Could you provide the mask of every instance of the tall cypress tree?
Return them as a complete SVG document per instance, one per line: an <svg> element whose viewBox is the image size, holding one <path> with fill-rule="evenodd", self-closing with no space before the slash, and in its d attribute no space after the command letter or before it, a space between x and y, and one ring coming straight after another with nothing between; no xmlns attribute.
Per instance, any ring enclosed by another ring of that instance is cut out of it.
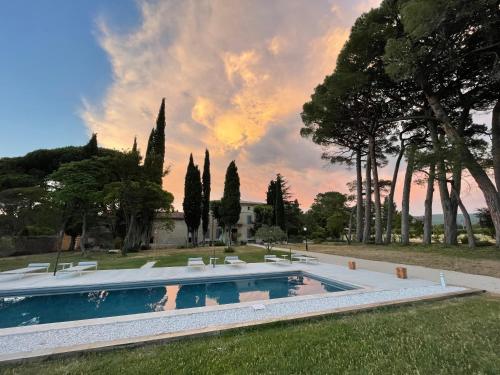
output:
<svg viewBox="0 0 500 375"><path fill-rule="evenodd" d="M144 166L148 172L148 175L152 173L151 171L154 158L154 153L155 133L155 128L153 128L150 133L147 145L144 163Z"/></svg>
<svg viewBox="0 0 500 375"><path fill-rule="evenodd" d="M97 134L93 133L90 140L89 141L83 148L86 157L90 158L90 157L98 155L98 151Z"/></svg>
<svg viewBox="0 0 500 375"><path fill-rule="evenodd" d="M163 167L164 167L165 147L165 129L166 125L165 114L165 100L163 97L156 122L156 127L152 129L149 137L144 164L152 181L162 186L162 178L164 174Z"/></svg>
<svg viewBox="0 0 500 375"><path fill-rule="evenodd" d="M162 180L164 173L163 169L165 152L165 129L166 125L165 116L165 100L163 97L156 122L156 127L152 129L148 141L144 163L144 167L147 177L150 181L162 186ZM148 249L151 236L155 212L149 210L143 212L140 218L141 234L141 246Z"/></svg>
<svg viewBox="0 0 500 375"><path fill-rule="evenodd" d="M286 230L285 207L285 197L289 194L286 186L286 182L283 177L279 174L277 174L276 180L271 180L268 186L268 189L266 195L266 203L273 207L272 220L272 226L279 226L281 229Z"/></svg>
<svg viewBox="0 0 500 375"><path fill-rule="evenodd" d="M209 220L210 204L211 181L210 170L210 164L209 153L207 149L205 152L205 156L203 172L202 181L202 188L203 192L202 201L202 224L203 238L203 242L205 242L206 235L208 231Z"/></svg>
<svg viewBox="0 0 500 375"><path fill-rule="evenodd" d="M266 193L266 204L273 207L272 214L272 225L276 225L276 208L275 210L276 204L276 184L275 179L271 180L268 186L268 189Z"/></svg>
<svg viewBox="0 0 500 375"><path fill-rule="evenodd" d="M185 177L184 196L183 204L184 216L188 231L191 235L193 245L197 246L197 234L201 218L202 194L202 187L200 173L198 167L194 165L193 157L191 153Z"/></svg>
<svg viewBox="0 0 500 375"><path fill-rule="evenodd" d="M221 217L226 226L229 231L229 246L231 243L231 239L232 227L238 222L241 211L240 198L240 181L236 165L233 160L228 166L225 177L224 190L223 196L221 200Z"/></svg>
<svg viewBox="0 0 500 375"><path fill-rule="evenodd" d="M275 225L279 226L281 229L286 230L285 219L285 204L283 194L284 182L280 174L278 174L276 179L275 186L275 192L276 196L275 203Z"/></svg>
<svg viewBox="0 0 500 375"><path fill-rule="evenodd" d="M154 156L155 154L154 163L154 174L155 180L158 184L162 185L162 180L164 173L163 166L164 168L165 146L165 129L166 125L165 112L165 98L163 98L161 104L160 108L156 122L156 126L154 138Z"/></svg>

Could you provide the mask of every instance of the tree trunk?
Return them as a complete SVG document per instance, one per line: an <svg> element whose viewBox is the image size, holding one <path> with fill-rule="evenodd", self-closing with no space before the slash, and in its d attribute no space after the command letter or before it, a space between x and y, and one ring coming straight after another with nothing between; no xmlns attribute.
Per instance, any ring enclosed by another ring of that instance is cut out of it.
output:
<svg viewBox="0 0 500 375"><path fill-rule="evenodd" d="M140 243L139 248L145 250L150 249L150 244L153 227L154 216L154 212L149 211L145 211L142 215L141 225Z"/></svg>
<svg viewBox="0 0 500 375"><path fill-rule="evenodd" d="M435 174L435 160L431 160L429 167L429 172L427 184L426 199L425 197L424 211L423 244L428 245L432 244L432 209L434 188Z"/></svg>
<svg viewBox="0 0 500 375"><path fill-rule="evenodd" d="M493 165L495 181L496 186L497 190L500 190L500 99L493 108L492 117L492 125L491 123L492 131L492 144L491 151L493 159Z"/></svg>
<svg viewBox="0 0 500 375"><path fill-rule="evenodd" d="M460 197L453 185L452 184L451 191L452 189L452 194L456 200L459 206L464 217L465 224L467 233L468 241L469 248L473 248L472 249L476 247L475 240L470 217L467 210Z"/></svg>
<svg viewBox="0 0 500 375"><path fill-rule="evenodd" d="M379 186L378 169L375 152L375 141L374 137L370 137L370 157L372 160L371 164L373 177L374 195L375 217L375 244L382 244L382 224L381 205L380 190Z"/></svg>
<svg viewBox="0 0 500 375"><path fill-rule="evenodd" d="M365 207L364 224L363 239L363 243L367 243L370 241L371 227L371 168L371 159L368 154L366 163L365 190Z"/></svg>
<svg viewBox="0 0 500 375"><path fill-rule="evenodd" d="M350 211L348 226L348 230L347 239L348 244L352 243L351 242L352 224L352 219L354 211L354 207L352 207Z"/></svg>
<svg viewBox="0 0 500 375"><path fill-rule="evenodd" d="M400 151L397 157L394 169L390 192L388 197L387 218L386 236L385 240L385 244L390 244L392 241L392 224L394 211L393 206L394 208L394 197L397 179L401 160L404 154L405 148L404 141L401 137Z"/></svg>
<svg viewBox="0 0 500 375"><path fill-rule="evenodd" d="M461 189L462 167L463 169L461 151L458 146L453 152L452 165L452 185L456 193L457 194L450 194L450 216L449 245L458 245L457 234L458 236L457 218ZM469 118L469 109L464 109L462 113L461 119L457 132L462 139L466 124Z"/></svg>
<svg viewBox="0 0 500 375"><path fill-rule="evenodd" d="M82 233L80 239L80 249L82 254L85 254L86 252L87 229L87 214L85 211L82 216Z"/></svg>
<svg viewBox="0 0 500 375"><path fill-rule="evenodd" d="M137 246L139 245L140 239L140 228L138 228L137 219L137 214L131 213L128 222L128 226L126 236L125 236L122 248L122 255L126 255L129 251L133 250L137 250Z"/></svg>
<svg viewBox="0 0 500 375"><path fill-rule="evenodd" d="M409 245L409 219L410 197L411 185L413 173L416 147L413 143L409 148L408 155L407 164L403 189L402 205L401 218L401 229L402 245Z"/></svg>
<svg viewBox="0 0 500 375"><path fill-rule="evenodd" d="M489 178L487 174L468 148L465 144L464 140L459 136L456 130L452 125L438 98L433 95L426 94L427 100L433 111L437 119L441 121L444 130L447 135L454 143L458 147L462 150L462 155L464 164L472 176L483 193L485 200L490 211L496 234L496 246L500 247L500 195L495 186ZM494 111L495 121L498 121L498 112Z"/></svg>
<svg viewBox="0 0 500 375"><path fill-rule="evenodd" d="M75 247L76 240L76 236L74 235L71 236L71 237L69 246L68 251L74 251Z"/></svg>
<svg viewBox="0 0 500 375"><path fill-rule="evenodd" d="M492 145L493 167L497 192L497 201L500 206L500 99L493 108L492 119ZM500 247L500 222L499 214L496 214L496 220L499 224L495 224L496 238L496 243L497 247Z"/></svg>
<svg viewBox="0 0 500 375"><path fill-rule="evenodd" d="M362 183L362 169L361 150L357 150L356 153L356 203L356 237L358 242L362 242L363 238L363 199L362 188L363 190Z"/></svg>
<svg viewBox="0 0 500 375"><path fill-rule="evenodd" d="M438 136L436 128L434 124L430 122L429 127L433 147L434 157L436 161L436 176L440 195L440 199L443 212L444 224L444 242L449 245L453 243L453 238L456 238L456 227L452 224L457 221L453 219L451 212L451 201L446 180L446 172L444 162L444 160L441 149L441 141Z"/></svg>

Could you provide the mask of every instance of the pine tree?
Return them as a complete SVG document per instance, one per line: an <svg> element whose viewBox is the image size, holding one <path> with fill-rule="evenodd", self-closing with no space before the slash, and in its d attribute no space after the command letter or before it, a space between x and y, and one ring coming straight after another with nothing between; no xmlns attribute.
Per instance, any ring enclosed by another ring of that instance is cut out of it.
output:
<svg viewBox="0 0 500 375"><path fill-rule="evenodd" d="M231 245L231 241L232 227L238 222L241 211L240 198L240 181L236 165L234 161L232 161L227 168L225 179L223 196L221 200L221 216L224 223L229 232L229 245Z"/></svg>
<svg viewBox="0 0 500 375"><path fill-rule="evenodd" d="M206 235L208 231L209 220L210 206L211 179L210 172L210 164L209 153L207 149L205 152L204 169L203 167L202 186L203 193L202 202L202 224L203 238L203 242L205 242Z"/></svg>
<svg viewBox="0 0 500 375"><path fill-rule="evenodd" d="M184 196L183 204L184 216L188 231L191 235L193 245L197 247L197 235L201 217L202 195L202 187L200 173L198 167L194 165L193 157L191 153L185 177Z"/></svg>

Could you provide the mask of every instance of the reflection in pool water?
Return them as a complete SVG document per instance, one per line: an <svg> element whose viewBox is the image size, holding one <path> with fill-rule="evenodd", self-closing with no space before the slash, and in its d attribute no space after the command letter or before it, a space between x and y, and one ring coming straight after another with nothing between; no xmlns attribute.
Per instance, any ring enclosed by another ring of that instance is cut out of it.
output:
<svg viewBox="0 0 500 375"><path fill-rule="evenodd" d="M292 274L284 276L268 277L195 284L160 285L156 287L119 290L109 290L40 296L16 297L0 297L0 328L38 324L142 313L244 302L339 291L351 289L351 287L335 283L328 283L300 274Z"/></svg>

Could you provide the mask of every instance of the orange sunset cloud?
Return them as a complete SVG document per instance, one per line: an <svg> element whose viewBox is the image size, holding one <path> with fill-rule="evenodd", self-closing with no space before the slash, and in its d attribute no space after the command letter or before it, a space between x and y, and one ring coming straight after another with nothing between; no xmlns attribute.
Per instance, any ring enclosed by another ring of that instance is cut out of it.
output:
<svg viewBox="0 0 500 375"><path fill-rule="evenodd" d="M213 188L211 197L218 198L222 193L225 168L235 158L240 173L242 197L248 200L263 201L269 180L279 172L289 180L293 193L305 209L309 206L317 193L332 190L347 192L345 184L353 178L353 172L342 166L330 166L320 159L322 149L299 135L301 106L325 76L333 71L337 56L349 34L349 30L358 15L378 4L379 0L360 1L322 0L312 2L291 0L263 1L229 1L218 0L203 2L189 0L180 2L138 1L142 21L127 32L113 30L112 20L97 20L99 42L109 59L113 72L113 82L107 89L102 103L94 103L88 99L84 100L81 114L90 132L97 132L102 145L122 149L129 149L136 135L140 146L144 150L148 135L154 124L161 98L165 96L167 105L166 164L170 166L170 174L164 178L164 187L175 195L175 208L181 208L185 170L191 151L197 163L201 163L205 147L211 151ZM423 191L417 186L413 192L416 203L423 200ZM389 167L381 171L382 177L389 177L392 173Z"/></svg>

